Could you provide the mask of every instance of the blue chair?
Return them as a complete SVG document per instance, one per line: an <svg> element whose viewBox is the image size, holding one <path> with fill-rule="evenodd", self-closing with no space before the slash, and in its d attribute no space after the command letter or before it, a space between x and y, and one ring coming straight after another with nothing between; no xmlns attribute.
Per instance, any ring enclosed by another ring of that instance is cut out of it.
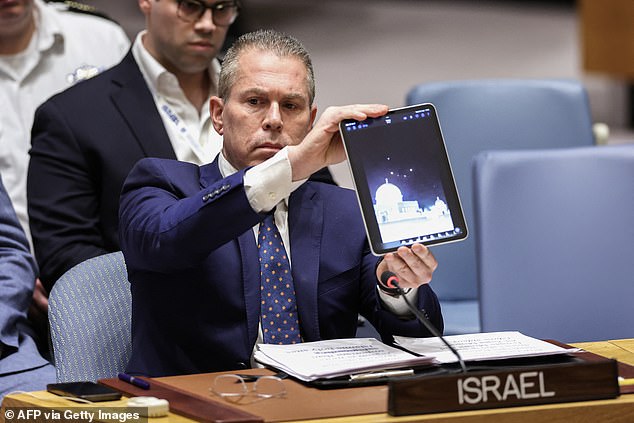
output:
<svg viewBox="0 0 634 423"><path fill-rule="evenodd" d="M131 294L123 255L120 251L89 259L77 265L65 273L55 284L50 294L49 303L49 317L54 358L58 382L81 381L94 381L98 379L116 377L119 371L124 371L131 353Z"/></svg>
<svg viewBox="0 0 634 423"><path fill-rule="evenodd" d="M518 330L530 336L567 342L592 341L634 337L634 227L632 223L634 216L634 145L522 151L493 151L481 153L474 162L474 189L481 327L483 331Z"/></svg>
<svg viewBox="0 0 634 423"><path fill-rule="evenodd" d="M479 331L475 249L476 237L473 218L471 164L474 156L482 150L500 149L554 148L593 145L592 123L586 90L579 82L571 80L526 80L502 79L496 80L449 81L420 84L407 94L407 104L430 102L436 106L455 178L470 233L468 240L431 248L439 262L432 284L440 299L445 320L445 334L471 333Z"/></svg>

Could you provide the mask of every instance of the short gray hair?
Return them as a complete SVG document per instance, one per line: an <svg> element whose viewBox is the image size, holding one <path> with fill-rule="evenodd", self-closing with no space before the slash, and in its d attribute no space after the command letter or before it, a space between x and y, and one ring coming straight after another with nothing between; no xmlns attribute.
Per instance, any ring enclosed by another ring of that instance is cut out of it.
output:
<svg viewBox="0 0 634 423"><path fill-rule="evenodd" d="M309 55L302 43L293 37L273 30L261 30L247 33L239 37L228 50L224 57L219 79L218 92L219 97L226 101L235 82L239 71L239 65L238 63L240 55L246 51L255 50L271 52L275 54L279 57L294 57L300 60L305 66L307 73L307 84L310 103L312 106L315 96L315 86L314 73L311 60Z"/></svg>

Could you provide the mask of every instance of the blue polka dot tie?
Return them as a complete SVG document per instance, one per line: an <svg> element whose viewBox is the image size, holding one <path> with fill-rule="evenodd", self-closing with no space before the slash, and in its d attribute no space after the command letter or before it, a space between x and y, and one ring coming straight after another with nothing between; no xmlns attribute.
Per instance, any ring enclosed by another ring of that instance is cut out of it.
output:
<svg viewBox="0 0 634 423"><path fill-rule="evenodd" d="M274 344L292 344L301 342L295 294L290 265L282 239L274 221L274 217L271 213L260 223L258 238L258 245L261 275L261 320L264 342Z"/></svg>

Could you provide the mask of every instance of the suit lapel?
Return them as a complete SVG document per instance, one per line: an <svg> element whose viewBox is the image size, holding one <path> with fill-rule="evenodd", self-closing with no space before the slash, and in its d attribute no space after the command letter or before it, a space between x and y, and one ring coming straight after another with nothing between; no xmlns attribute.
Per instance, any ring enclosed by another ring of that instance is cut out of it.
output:
<svg viewBox="0 0 634 423"><path fill-rule="evenodd" d="M324 216L323 203L318 194L311 183L305 183L291 195L289 203L289 212L288 217L290 237L292 270L303 337L305 341L314 341L320 339L318 312L318 281L320 257L321 237Z"/></svg>
<svg viewBox="0 0 634 423"><path fill-rule="evenodd" d="M242 278L244 289L248 336L250 346L257 340L260 317L260 271L258 257L258 253L254 233L250 229L238 237L238 242L242 271Z"/></svg>
<svg viewBox="0 0 634 423"><path fill-rule="evenodd" d="M258 335L260 315L260 274L257 245L253 231L249 229L237 238L237 248L239 252L237 259L241 261L241 266L242 272L241 277L243 285L246 317L247 321L248 340L246 340L250 348L256 340ZM211 164L205 165L200 168L200 186L203 188L209 187L222 178L218 165L218 155Z"/></svg>
<svg viewBox="0 0 634 423"><path fill-rule="evenodd" d="M176 159L176 156L160 116L157 110L151 93L148 88L139 68L130 51L122 61L113 74L112 83L119 88L114 90L111 97L115 106L130 128L146 157L155 157Z"/></svg>

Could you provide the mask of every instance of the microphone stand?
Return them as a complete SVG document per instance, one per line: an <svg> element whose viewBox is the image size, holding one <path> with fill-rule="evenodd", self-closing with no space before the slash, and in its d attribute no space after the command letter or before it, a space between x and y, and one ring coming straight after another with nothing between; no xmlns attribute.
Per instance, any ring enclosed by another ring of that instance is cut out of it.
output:
<svg viewBox="0 0 634 423"><path fill-rule="evenodd" d="M392 285L397 289L398 295L402 297L409 309L415 316L435 337L439 338L456 357L460 365L462 372L466 373L468 371L464 361L461 356L455 348L447 342L443 335L438 330L421 311L416 308L409 300L405 294L405 291L401 288L396 276L388 275L389 283L384 285ZM381 278L383 280L385 275L386 271Z"/></svg>

